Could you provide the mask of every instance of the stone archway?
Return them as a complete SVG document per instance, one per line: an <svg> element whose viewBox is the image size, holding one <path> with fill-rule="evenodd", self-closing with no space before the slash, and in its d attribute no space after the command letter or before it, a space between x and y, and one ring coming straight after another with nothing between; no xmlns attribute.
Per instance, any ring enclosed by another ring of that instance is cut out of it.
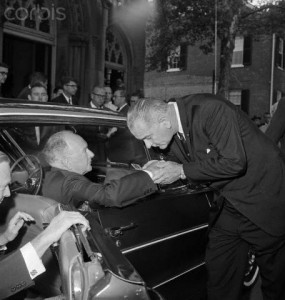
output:
<svg viewBox="0 0 285 300"><path fill-rule="evenodd" d="M106 32L105 58L105 75L104 73L105 80L105 84L109 86L114 90L116 86L116 80L120 78L123 82L127 91L129 88L129 81L130 73L129 75L130 69L129 67L130 63L130 52L128 49L127 44L122 33L119 29L114 26L110 26Z"/></svg>

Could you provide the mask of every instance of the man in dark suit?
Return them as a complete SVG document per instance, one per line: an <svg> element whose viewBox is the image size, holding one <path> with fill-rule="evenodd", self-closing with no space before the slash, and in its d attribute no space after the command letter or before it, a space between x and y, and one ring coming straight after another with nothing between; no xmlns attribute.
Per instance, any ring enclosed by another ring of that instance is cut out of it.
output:
<svg viewBox="0 0 285 300"><path fill-rule="evenodd" d="M62 234L71 226L75 224L82 224L85 228L89 227L88 221L79 213L75 212L62 212L54 218L53 218L48 227L33 239L33 240L0 261L0 300L17 293L22 290L31 286L34 284L34 279L45 271L45 268L41 260L41 258L51 244L59 240ZM27 222L35 221L32 217L26 213L22 212L17 212L15 216L10 220L6 229L0 236L0 250L4 252L8 246L9 249L9 242L15 239L21 227ZM0 153L0 203L2 203L3 199L10 196L9 186L11 179L9 160L8 156L1 152Z"/></svg>
<svg viewBox="0 0 285 300"><path fill-rule="evenodd" d="M123 88L115 90L115 91L113 95L113 101L115 106L117 106L117 111L126 116L129 108L129 106L126 99L126 90Z"/></svg>
<svg viewBox="0 0 285 300"><path fill-rule="evenodd" d="M75 95L78 89L78 85L77 80L72 77L63 77L61 80L61 86L63 91L58 97L51 99L51 101L49 102L55 103L59 103L73 105L78 105L78 100Z"/></svg>
<svg viewBox="0 0 285 300"><path fill-rule="evenodd" d="M69 204L75 208L79 208L87 202L91 208L98 208L100 205L105 206L114 206L121 207L132 203L139 198L150 194L157 190L157 186L153 183L152 176L155 176L155 168L150 167L146 168L146 172L142 171L138 171L117 180L112 180L106 184L98 184L87 179L84 175L92 170L91 161L94 156L93 152L89 150L86 141L79 136L69 131L61 131L51 136L43 149L43 153L46 160L51 167L51 171L47 172L44 181L42 191L44 196L51 198L63 204Z"/></svg>
<svg viewBox="0 0 285 300"><path fill-rule="evenodd" d="M205 184L220 194L219 202L224 199L220 209L220 214L216 216L209 233L209 239L206 255L206 264L208 272L208 299L227 299L236 300L241 299L241 292L244 274L247 263L247 254L250 247L254 249L262 280L263 299L285 299L285 164L278 149L251 121L240 109L221 97L209 94L198 94L177 99L177 103L171 103L167 104L158 100L140 100L128 112L128 126L137 139L144 140L147 147L158 147L163 150L168 147L180 162L157 162L157 166L161 166L161 174L156 183L171 183L180 178L186 178L190 181Z"/></svg>
<svg viewBox="0 0 285 300"><path fill-rule="evenodd" d="M99 86L95 86L92 88L92 92L90 94L90 100L89 104L91 108L101 109L105 109L104 104L106 96L106 92L104 87Z"/></svg>

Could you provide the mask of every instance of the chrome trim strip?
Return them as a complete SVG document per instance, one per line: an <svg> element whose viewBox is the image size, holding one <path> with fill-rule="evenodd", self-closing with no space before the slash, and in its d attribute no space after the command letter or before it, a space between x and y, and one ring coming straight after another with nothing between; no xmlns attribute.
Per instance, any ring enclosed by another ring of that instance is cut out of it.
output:
<svg viewBox="0 0 285 300"><path fill-rule="evenodd" d="M11 112L5 113L7 112L1 112L0 116L54 116L61 117L80 118L100 119L101 119L121 121L124 121L124 119L122 120L116 118L112 118L116 116L107 116L111 118L106 118L106 115L90 115L92 114L85 115L79 112L75 113L68 112L68 111L59 113L54 111L50 111L46 112L47 111L41 112L37 112L39 111L35 112Z"/></svg>
<svg viewBox="0 0 285 300"><path fill-rule="evenodd" d="M157 285L152 287L154 289L159 287L173 280L174 280L179 277L185 275L185 274L190 272L202 266L203 265L205 265L205 262L204 262L200 263L200 264L193 267L188 270L183 272L184 273L180 273L180 274L169 279Z"/></svg>
<svg viewBox="0 0 285 300"><path fill-rule="evenodd" d="M181 236L187 234L191 232L195 232L196 231L201 230L208 227L208 224L207 224L200 225L202 226L192 228L186 231L185 231L166 237L150 242L140 245L139 246L128 249L122 251L123 254L125 254L138 250L148 247L152 245L157 244L161 242L175 238L179 236Z"/></svg>

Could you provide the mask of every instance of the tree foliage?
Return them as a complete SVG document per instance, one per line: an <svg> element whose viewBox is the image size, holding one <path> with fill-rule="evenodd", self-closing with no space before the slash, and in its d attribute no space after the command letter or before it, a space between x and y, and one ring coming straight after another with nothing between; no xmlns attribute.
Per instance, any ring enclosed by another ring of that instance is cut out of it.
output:
<svg viewBox="0 0 285 300"><path fill-rule="evenodd" d="M159 68L165 64L165 60L169 54L171 50L184 43L191 45L199 45L200 49L206 54L213 52L215 45L215 21L217 26L217 35L220 46L220 52L219 81L218 90L222 95L228 91L230 70L235 38L238 34L245 35L250 35L257 37L262 34L272 34L273 32L281 34L285 31L285 0L273 1L265 1L260 0L260 5L256 6L252 5L252 1L238 0L155 0L155 8L147 27L147 65L149 70Z"/></svg>

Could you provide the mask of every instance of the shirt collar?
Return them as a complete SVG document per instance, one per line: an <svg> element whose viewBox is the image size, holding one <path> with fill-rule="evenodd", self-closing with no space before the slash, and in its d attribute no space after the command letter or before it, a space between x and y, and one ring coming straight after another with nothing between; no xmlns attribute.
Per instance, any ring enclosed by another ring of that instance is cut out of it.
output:
<svg viewBox="0 0 285 300"><path fill-rule="evenodd" d="M176 102L172 102L170 103L169 104L169 105L173 105L175 110L176 117L178 124L178 132L182 134L185 139L185 136L182 125L179 112L177 103Z"/></svg>
<svg viewBox="0 0 285 300"><path fill-rule="evenodd" d="M96 106L91 100L90 103L91 108L102 109L103 109L103 106L101 107Z"/></svg>
<svg viewBox="0 0 285 300"><path fill-rule="evenodd" d="M65 95L64 91L62 94L65 98L68 103L70 103L70 97L72 99L71 95L69 98L67 95Z"/></svg>

